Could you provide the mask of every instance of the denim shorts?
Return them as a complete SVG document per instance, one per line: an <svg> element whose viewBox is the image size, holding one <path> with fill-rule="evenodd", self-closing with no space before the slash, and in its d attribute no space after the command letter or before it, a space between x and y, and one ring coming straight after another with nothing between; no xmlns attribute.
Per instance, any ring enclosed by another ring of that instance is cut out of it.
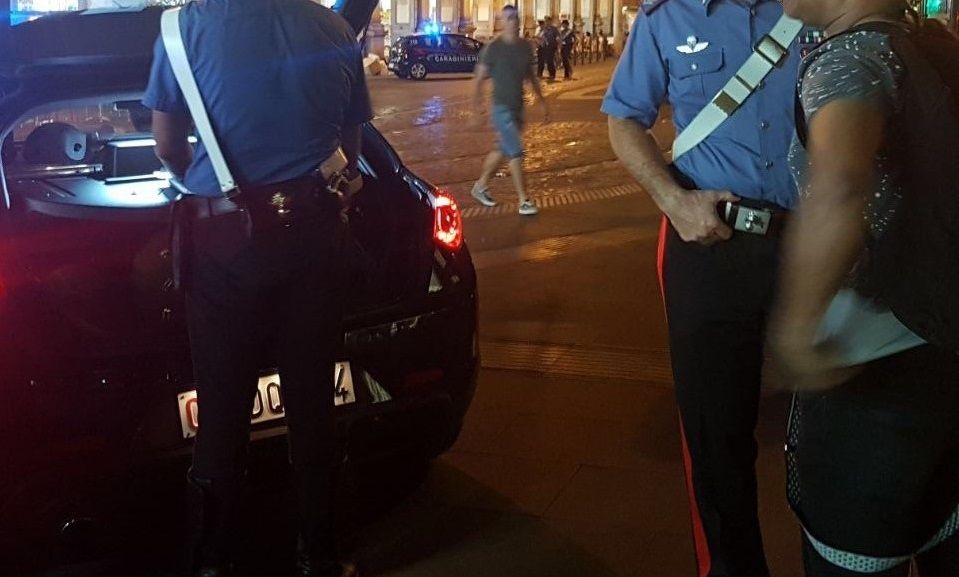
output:
<svg viewBox="0 0 959 577"><path fill-rule="evenodd" d="M494 105L491 114L493 124L499 136L499 146L502 153L509 159L522 158L524 153L521 138L521 133L523 125L522 115L505 106L499 105Z"/></svg>

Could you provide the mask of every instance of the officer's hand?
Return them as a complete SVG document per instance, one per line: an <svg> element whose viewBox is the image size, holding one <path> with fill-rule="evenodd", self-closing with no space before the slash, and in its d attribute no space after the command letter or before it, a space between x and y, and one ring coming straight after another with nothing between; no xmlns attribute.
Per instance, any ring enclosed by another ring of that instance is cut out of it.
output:
<svg viewBox="0 0 959 577"><path fill-rule="evenodd" d="M688 242L695 242L707 246L729 239L732 235L732 229L723 222L718 215L717 204L722 201L737 202L739 198L727 191L703 190L683 191L671 197L667 205L662 209L683 241Z"/></svg>

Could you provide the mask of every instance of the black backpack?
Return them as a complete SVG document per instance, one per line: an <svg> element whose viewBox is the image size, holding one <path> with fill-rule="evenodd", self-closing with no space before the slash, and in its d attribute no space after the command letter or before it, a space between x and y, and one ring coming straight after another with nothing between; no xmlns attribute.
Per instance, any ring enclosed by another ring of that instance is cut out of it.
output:
<svg viewBox="0 0 959 577"><path fill-rule="evenodd" d="M959 170L959 39L937 22L927 21L910 32L891 24L869 23L848 31L875 30L890 34L893 49L905 66L902 113L891 124L887 138L891 158L897 159L903 192L894 220L880 238L868 237L864 262L860 263L857 290L885 304L905 326L930 343L950 350L959 351ZM797 132L804 145L806 137L805 115L797 104Z"/></svg>

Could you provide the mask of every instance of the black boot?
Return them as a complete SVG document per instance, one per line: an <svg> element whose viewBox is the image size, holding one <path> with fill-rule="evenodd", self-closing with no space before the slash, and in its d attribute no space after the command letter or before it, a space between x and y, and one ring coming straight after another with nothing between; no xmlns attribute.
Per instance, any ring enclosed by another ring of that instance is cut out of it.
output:
<svg viewBox="0 0 959 577"><path fill-rule="evenodd" d="M189 497L190 541L189 576L194 577L227 577L232 575L233 553L237 535L237 520L245 476L229 479L206 479L195 477L192 472L188 474Z"/></svg>
<svg viewBox="0 0 959 577"><path fill-rule="evenodd" d="M299 521L299 534L295 577L330 577L353 576L358 574L353 566L338 562L334 516L335 461L329 461L298 468L294 465L293 473Z"/></svg>

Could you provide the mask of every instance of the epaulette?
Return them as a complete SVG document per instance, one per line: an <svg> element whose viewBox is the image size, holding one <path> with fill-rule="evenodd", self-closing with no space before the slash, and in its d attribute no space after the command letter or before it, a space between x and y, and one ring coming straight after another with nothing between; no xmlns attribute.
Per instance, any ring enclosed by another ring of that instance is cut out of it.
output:
<svg viewBox="0 0 959 577"><path fill-rule="evenodd" d="M668 0L643 0L641 8L642 10L647 16L651 14L656 10L668 2Z"/></svg>

